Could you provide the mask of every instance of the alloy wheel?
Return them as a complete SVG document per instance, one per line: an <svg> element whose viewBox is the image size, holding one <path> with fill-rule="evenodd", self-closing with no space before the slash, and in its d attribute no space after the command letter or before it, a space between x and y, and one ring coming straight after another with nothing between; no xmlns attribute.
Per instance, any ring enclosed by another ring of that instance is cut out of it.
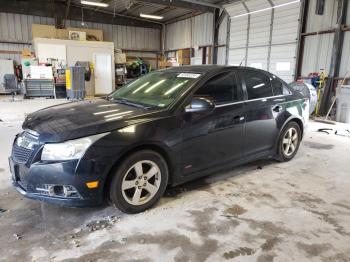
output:
<svg viewBox="0 0 350 262"><path fill-rule="evenodd" d="M288 157L292 155L295 151L297 148L299 140L297 131L294 127L290 127L285 133L282 143L282 147L284 155Z"/></svg>
<svg viewBox="0 0 350 262"><path fill-rule="evenodd" d="M125 174L123 178L122 185L122 194L124 198L129 204L134 205L142 205L147 203L155 196L159 189L161 182L161 173L159 168L157 164L152 161L148 160L143 160L135 163Z"/></svg>

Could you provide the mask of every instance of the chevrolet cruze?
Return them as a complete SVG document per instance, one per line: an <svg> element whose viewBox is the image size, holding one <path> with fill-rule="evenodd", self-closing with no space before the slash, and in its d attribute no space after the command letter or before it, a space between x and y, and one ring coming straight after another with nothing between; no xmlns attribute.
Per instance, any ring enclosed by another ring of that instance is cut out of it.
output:
<svg viewBox="0 0 350 262"><path fill-rule="evenodd" d="M308 116L308 101L275 75L261 70L244 67L204 66L190 66L165 69L148 74L128 84L102 99L68 103L43 109L27 116L23 124L23 131L16 136L9 161L13 184L18 191L28 198L71 206L86 206L102 204L107 199L125 213L135 213L144 211L154 205L160 198L168 185L175 185L213 173L227 166L234 166L261 158L274 158L280 161L287 161L293 158L297 152Z"/></svg>

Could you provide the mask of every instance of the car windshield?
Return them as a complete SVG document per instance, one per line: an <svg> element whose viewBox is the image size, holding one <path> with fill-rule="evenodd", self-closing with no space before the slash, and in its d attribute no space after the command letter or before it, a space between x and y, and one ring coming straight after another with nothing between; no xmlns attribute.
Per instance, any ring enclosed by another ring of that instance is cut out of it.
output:
<svg viewBox="0 0 350 262"><path fill-rule="evenodd" d="M198 73L186 73L160 71L154 72L144 76L128 84L117 90L107 97L108 99L113 101L145 107L157 107L164 108L171 104L177 97L202 75Z"/></svg>

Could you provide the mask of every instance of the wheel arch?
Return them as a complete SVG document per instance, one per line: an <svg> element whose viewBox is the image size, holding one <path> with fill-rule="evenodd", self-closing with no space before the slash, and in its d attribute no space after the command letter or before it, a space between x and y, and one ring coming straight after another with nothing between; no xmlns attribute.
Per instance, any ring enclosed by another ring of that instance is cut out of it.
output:
<svg viewBox="0 0 350 262"><path fill-rule="evenodd" d="M156 143L147 143L143 144L135 145L129 148L125 151L117 158L107 174L105 181L103 185L103 193L105 198L108 196L109 188L111 180L113 176L115 170L121 162L129 156L136 152L143 150L150 150L155 152L161 155L167 163L169 175L168 180L168 184L172 184L174 177L174 173L176 173L174 167L175 167L174 162L168 150L163 147L165 146L162 146Z"/></svg>
<svg viewBox="0 0 350 262"><path fill-rule="evenodd" d="M275 152L277 152L278 148L279 141L283 130L287 124L289 124L291 122L296 122L298 125L300 129L301 133L301 140L302 140L304 133L304 128L303 121L299 118L295 116L291 116L293 117L288 118L284 123L280 129L279 132L278 136L275 143Z"/></svg>

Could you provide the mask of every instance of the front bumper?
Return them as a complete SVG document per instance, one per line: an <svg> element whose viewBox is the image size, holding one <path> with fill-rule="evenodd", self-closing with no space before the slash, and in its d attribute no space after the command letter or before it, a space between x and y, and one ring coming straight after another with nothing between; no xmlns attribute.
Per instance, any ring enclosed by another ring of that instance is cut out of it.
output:
<svg viewBox="0 0 350 262"><path fill-rule="evenodd" d="M29 167L27 164L17 163L10 156L9 161L12 177L13 185L19 193L28 198L47 202L60 205L80 207L87 206L94 206L102 204L103 200L103 196L101 171L93 160L75 160L46 163L40 162L32 163ZM71 186L75 188L78 193L71 197L57 196L53 196L42 190L46 185ZM99 187L91 189L85 184L92 181L99 181Z"/></svg>

